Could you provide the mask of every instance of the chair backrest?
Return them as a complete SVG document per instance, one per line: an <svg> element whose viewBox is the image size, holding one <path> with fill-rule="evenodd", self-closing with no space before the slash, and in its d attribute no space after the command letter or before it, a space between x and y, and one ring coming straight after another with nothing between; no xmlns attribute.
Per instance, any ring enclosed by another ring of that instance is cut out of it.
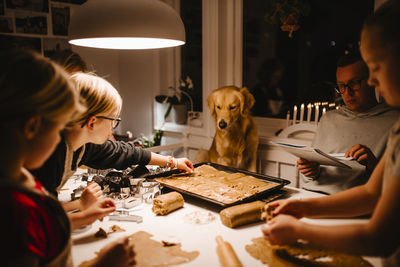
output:
<svg viewBox="0 0 400 267"><path fill-rule="evenodd" d="M290 138L306 140L313 140L317 127L317 125L313 123L299 123L297 124L291 125L287 127L280 132L278 136L281 137L286 138Z"/></svg>

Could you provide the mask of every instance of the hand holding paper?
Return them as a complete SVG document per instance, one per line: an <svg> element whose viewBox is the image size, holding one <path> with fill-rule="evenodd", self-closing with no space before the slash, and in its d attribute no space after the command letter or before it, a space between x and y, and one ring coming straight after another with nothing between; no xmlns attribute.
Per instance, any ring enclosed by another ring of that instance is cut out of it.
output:
<svg viewBox="0 0 400 267"><path fill-rule="evenodd" d="M371 150L366 146L359 144L352 146L345 154L346 157L349 157L354 159L361 164L365 166L366 166L366 168L372 172L376 165L377 165L378 161L377 159Z"/></svg>
<svg viewBox="0 0 400 267"><path fill-rule="evenodd" d="M307 160L300 158L299 158L297 162L297 166L299 171L304 175L308 177L317 177L320 171L320 164L316 162L311 162Z"/></svg>

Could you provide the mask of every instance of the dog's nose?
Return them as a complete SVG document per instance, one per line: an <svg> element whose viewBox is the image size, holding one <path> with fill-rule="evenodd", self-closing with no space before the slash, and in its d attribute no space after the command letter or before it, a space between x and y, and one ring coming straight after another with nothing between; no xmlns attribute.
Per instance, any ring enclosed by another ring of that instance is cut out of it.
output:
<svg viewBox="0 0 400 267"><path fill-rule="evenodd" d="M221 120L218 125L219 125L219 128L222 129L226 128L227 127L227 123L223 120Z"/></svg>

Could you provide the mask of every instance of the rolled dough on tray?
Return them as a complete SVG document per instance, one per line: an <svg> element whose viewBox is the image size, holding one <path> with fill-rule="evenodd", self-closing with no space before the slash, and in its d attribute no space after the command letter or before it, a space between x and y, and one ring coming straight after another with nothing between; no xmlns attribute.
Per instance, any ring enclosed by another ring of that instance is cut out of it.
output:
<svg viewBox="0 0 400 267"><path fill-rule="evenodd" d="M279 184L266 181L239 172L235 173L231 173L218 170L210 165L202 165L194 169L194 173L186 175L181 175L157 178L154 179L163 184L211 199L212 199L225 204L231 204L269 189L278 186Z"/></svg>

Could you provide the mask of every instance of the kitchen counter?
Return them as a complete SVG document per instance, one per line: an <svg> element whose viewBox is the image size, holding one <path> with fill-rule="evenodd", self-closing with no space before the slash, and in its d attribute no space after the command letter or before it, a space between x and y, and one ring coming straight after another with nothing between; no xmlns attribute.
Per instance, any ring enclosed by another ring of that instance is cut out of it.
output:
<svg viewBox="0 0 400 267"><path fill-rule="evenodd" d="M145 231L153 235L153 239L158 241L181 242L183 251L199 251L200 255L193 261L179 266L196 266L200 267L209 266L220 266L218 257L216 251L216 236L221 235L224 240L230 243L244 266L265 266L259 261L250 256L245 249L245 246L252 243L251 239L262 236L260 228L263 223L256 223L234 229L229 228L223 225L219 218L220 207L216 205L193 198L184 196L185 200L184 207L165 216L156 216L151 210L152 204L143 203L132 210L135 215L143 216L143 223L116 221L110 221L107 216L102 222L97 221L83 232L72 235L73 242L72 253L75 266L77 266L83 261L91 259L95 257L95 252L100 250L104 246L110 242L121 237L132 234L138 231ZM366 223L368 219L302 219L308 222L322 225L356 223ZM299 198L318 197L322 195L310 192L297 188L285 187L290 192L289 198ZM107 231L111 226L116 224L127 231L110 234L107 238L95 238L94 233L101 227ZM213 216L214 220L205 224L196 224L196 222L186 220L189 216L195 212L200 213L206 216ZM69 196L69 191L80 185L72 177L64 187L69 189L60 193L60 200L67 200ZM375 267L381 267L381 262L379 258L365 257Z"/></svg>

